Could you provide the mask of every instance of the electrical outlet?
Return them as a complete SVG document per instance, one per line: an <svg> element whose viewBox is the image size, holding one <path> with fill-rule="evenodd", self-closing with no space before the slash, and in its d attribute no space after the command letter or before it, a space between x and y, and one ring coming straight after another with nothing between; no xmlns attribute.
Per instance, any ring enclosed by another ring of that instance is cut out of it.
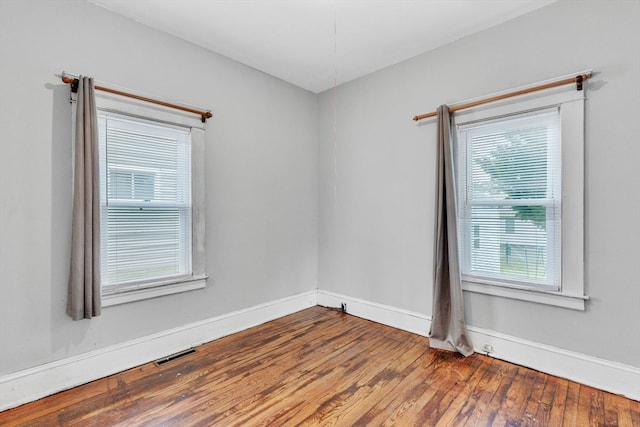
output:
<svg viewBox="0 0 640 427"><path fill-rule="evenodd" d="M492 345L488 344L484 344L482 348L483 351L487 353L491 353L493 352L493 348Z"/></svg>

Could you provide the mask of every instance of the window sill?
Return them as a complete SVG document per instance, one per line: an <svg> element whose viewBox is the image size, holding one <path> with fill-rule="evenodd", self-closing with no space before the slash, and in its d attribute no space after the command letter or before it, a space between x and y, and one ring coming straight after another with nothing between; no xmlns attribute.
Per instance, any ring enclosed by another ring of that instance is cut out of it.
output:
<svg viewBox="0 0 640 427"><path fill-rule="evenodd" d="M163 283L141 289L110 294L102 296L102 308L148 299L205 288L207 276L193 277L195 278L184 279L174 282Z"/></svg>
<svg viewBox="0 0 640 427"><path fill-rule="evenodd" d="M585 309L585 301L589 299L589 296L574 295L558 292L533 290L505 287L467 281L463 280L462 285L463 291L478 293L526 301L584 311Z"/></svg>

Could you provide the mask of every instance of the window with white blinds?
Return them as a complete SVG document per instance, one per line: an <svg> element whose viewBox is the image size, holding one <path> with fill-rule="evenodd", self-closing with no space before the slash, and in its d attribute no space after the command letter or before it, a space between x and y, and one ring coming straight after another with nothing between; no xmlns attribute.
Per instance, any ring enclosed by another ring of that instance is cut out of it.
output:
<svg viewBox="0 0 640 427"><path fill-rule="evenodd" d="M182 127L99 111L100 172L102 285L104 293L141 288L150 285L189 277L192 273L192 168L191 137L189 128Z"/></svg>
<svg viewBox="0 0 640 427"><path fill-rule="evenodd" d="M560 111L558 106L530 112L473 122L457 127L457 161L460 262L463 278L474 280L488 280L497 285L526 287L559 291L561 284L561 228L562 188Z"/></svg>
<svg viewBox="0 0 640 427"><path fill-rule="evenodd" d="M569 88L559 88L455 112L452 133L455 138L453 148L458 226L458 242L463 291L581 310L585 310L584 261L584 122L585 92Z"/></svg>

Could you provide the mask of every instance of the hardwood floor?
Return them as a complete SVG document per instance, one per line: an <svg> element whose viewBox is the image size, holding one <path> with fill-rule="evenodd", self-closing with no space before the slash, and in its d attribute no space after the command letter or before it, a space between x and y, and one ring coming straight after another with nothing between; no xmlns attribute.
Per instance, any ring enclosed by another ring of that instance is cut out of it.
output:
<svg viewBox="0 0 640 427"><path fill-rule="evenodd" d="M464 358L452 353L429 349L426 338L324 308L315 307L198 347L196 352L159 366L151 363L0 413L0 426L287 426L310 425L367 426L640 426L640 403L549 375L477 354Z"/></svg>

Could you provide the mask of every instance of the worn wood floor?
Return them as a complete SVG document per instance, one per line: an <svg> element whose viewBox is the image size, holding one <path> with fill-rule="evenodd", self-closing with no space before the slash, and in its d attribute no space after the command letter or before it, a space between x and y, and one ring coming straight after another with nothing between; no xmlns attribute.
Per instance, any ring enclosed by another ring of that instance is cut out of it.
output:
<svg viewBox="0 0 640 427"><path fill-rule="evenodd" d="M0 413L0 426L296 426L300 425L381 426L640 426L640 403L549 375L477 354L464 358L448 352L429 349L426 338L319 307L315 307L198 347L196 352L160 366L151 363Z"/></svg>

